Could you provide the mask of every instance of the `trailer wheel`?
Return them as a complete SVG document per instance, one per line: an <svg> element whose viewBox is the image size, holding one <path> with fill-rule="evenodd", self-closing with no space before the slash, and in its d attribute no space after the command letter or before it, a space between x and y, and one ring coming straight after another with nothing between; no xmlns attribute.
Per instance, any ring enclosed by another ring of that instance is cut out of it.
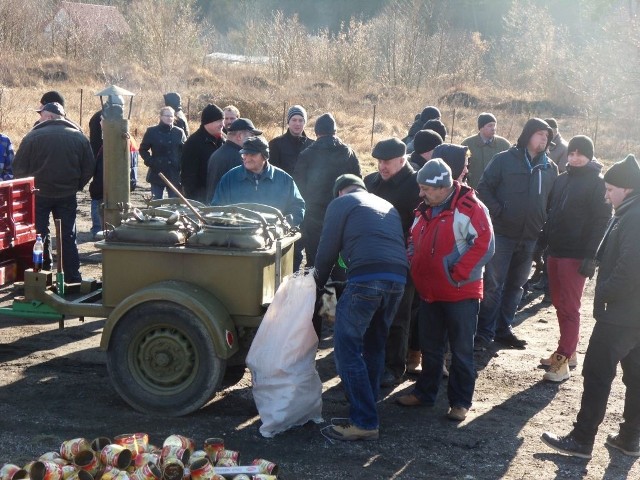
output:
<svg viewBox="0 0 640 480"><path fill-rule="evenodd" d="M136 306L122 316L112 335L107 353L107 366L113 385L122 398L134 408L142 412L174 416L184 415L196 411L213 397L223 378L227 361L218 356L206 328L198 317L188 309L178 304L166 301L151 301Z"/></svg>

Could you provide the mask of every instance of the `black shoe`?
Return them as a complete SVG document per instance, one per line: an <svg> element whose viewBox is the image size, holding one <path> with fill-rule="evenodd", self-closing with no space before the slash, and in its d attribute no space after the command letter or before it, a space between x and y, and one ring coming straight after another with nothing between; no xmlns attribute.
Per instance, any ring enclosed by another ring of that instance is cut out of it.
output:
<svg viewBox="0 0 640 480"><path fill-rule="evenodd" d="M544 432L541 436L541 441L551 448L561 453L585 459L591 459L593 446L591 445L582 444L576 441L574 437L570 434L566 436L558 436L549 432Z"/></svg>
<svg viewBox="0 0 640 480"><path fill-rule="evenodd" d="M525 349L527 344L525 340L518 338L514 333L510 333L505 336L495 337L494 341L510 348L519 349Z"/></svg>
<svg viewBox="0 0 640 480"><path fill-rule="evenodd" d="M640 442L638 439L632 440L623 437L619 434L608 434L605 444L609 446L617 449L626 455L634 457L640 457Z"/></svg>
<svg viewBox="0 0 640 480"><path fill-rule="evenodd" d="M396 386L403 382L403 376L397 377L390 371L385 371L380 382L380 388L391 388Z"/></svg>
<svg viewBox="0 0 640 480"><path fill-rule="evenodd" d="M482 352L488 350L491 346L492 342L480 336L475 336L474 339L474 351L477 352Z"/></svg>

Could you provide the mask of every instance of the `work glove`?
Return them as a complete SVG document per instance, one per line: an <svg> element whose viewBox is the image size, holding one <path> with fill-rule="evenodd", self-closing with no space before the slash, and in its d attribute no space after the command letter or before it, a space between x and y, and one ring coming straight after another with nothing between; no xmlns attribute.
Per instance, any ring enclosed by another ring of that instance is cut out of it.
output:
<svg viewBox="0 0 640 480"><path fill-rule="evenodd" d="M598 264L597 259L585 258L582 262L578 270L579 274L586 278L590 278L590 279L594 276L596 268Z"/></svg>

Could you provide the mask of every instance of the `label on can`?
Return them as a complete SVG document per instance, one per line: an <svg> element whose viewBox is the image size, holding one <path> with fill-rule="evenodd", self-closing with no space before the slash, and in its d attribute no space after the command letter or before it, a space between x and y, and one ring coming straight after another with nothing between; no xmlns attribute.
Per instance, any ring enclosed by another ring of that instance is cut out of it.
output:
<svg viewBox="0 0 640 480"><path fill-rule="evenodd" d="M277 475L278 468L276 464L268 460L259 458L253 460L251 464L260 467L260 473L268 474L272 474Z"/></svg>

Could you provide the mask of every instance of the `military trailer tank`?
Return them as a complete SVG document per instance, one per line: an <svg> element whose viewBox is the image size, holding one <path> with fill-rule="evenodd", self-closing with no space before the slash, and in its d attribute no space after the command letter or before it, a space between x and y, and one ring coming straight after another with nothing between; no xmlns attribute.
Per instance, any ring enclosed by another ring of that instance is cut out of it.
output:
<svg viewBox="0 0 640 480"><path fill-rule="evenodd" d="M24 298L16 299L13 309L16 314L36 305L63 316L86 316L107 318L99 345L106 353L108 373L116 390L129 405L142 412L176 416L192 413L211 400L220 386L227 365L242 364L256 330L283 276L293 273L293 245L301 236L290 228L278 210L266 206L245 204L223 207L209 207L186 200L151 201L144 209L132 208L129 202L128 157L128 122L124 119L121 96L132 94L113 86L98 95L109 97L104 107L105 201L105 220L111 227L105 239L96 243L102 254L102 288L89 292L74 301L67 300L53 291L53 276L51 272L25 271Z"/></svg>

